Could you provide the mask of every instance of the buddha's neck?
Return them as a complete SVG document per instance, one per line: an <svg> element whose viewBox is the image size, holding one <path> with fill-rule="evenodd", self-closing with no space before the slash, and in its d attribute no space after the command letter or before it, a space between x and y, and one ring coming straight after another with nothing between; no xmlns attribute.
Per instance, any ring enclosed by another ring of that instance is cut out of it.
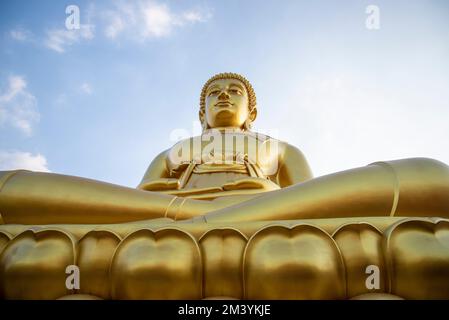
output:
<svg viewBox="0 0 449 320"><path fill-rule="evenodd" d="M249 131L247 130L243 130L242 128L236 127L216 127L212 128L209 128L204 130L203 133L204 134L212 133L217 131L221 133L241 133Z"/></svg>

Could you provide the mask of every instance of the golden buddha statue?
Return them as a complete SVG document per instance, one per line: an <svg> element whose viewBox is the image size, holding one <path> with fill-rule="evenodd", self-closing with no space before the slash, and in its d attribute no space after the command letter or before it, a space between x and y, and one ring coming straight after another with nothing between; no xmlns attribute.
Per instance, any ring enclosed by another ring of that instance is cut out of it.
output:
<svg viewBox="0 0 449 320"><path fill-rule="evenodd" d="M303 154L295 147L271 137L250 131L251 124L257 117L256 94L247 79L233 72L214 75L206 82L201 92L199 117L203 127L202 135L181 141L155 158L136 189L70 176L21 170L0 172L0 296L6 298L54 298L70 296L123 299L144 298L197 299L215 297L262 299L339 299L360 296L418 298L449 298L449 200L449 167L435 160L420 158L380 162L363 167L314 178ZM79 290L65 287L65 267L73 264L79 266L83 281ZM379 267L381 280L378 289L366 288L366 268L369 264Z"/></svg>

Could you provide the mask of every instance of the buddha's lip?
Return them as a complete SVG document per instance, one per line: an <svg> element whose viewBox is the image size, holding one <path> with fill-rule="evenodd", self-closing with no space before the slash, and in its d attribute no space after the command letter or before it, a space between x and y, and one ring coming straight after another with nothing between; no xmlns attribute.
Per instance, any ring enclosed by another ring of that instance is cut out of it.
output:
<svg viewBox="0 0 449 320"><path fill-rule="evenodd" d="M216 106L231 105L232 105L234 104L228 101L223 101L225 102L219 102L214 105Z"/></svg>

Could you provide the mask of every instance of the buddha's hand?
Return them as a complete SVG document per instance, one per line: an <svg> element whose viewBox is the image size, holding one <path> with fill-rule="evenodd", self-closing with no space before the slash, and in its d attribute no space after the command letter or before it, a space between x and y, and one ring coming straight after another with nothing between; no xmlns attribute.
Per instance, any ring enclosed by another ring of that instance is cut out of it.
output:
<svg viewBox="0 0 449 320"><path fill-rule="evenodd" d="M267 191L281 189L278 185L271 181L267 179L255 177L248 177L244 178L238 179L237 180L227 183L222 186L223 190L228 191L232 190L253 189L263 189Z"/></svg>
<svg viewBox="0 0 449 320"><path fill-rule="evenodd" d="M162 179L158 179L142 183L143 184L139 185L139 189L145 190L148 191L160 191L171 190L175 190L179 189L180 183L181 182L177 179L173 178L160 178Z"/></svg>

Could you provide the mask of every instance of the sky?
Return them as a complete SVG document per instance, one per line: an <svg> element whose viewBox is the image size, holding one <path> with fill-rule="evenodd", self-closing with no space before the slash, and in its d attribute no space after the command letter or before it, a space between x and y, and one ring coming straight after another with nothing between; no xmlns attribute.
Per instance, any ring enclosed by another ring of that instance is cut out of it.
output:
<svg viewBox="0 0 449 320"><path fill-rule="evenodd" d="M252 130L270 134L297 147L305 154L315 177L380 161L416 157L434 158L449 164L449 2L444 0L349 1L281 1L277 0L177 1L150 0L132 1L36 1L0 1L0 170L25 169L80 176L132 187L137 185L154 157L174 144L181 135L198 135L200 128L198 117L200 89L207 79L218 72L238 72L252 83L257 95L258 114ZM69 5L79 9L79 25L74 28L74 12Z"/></svg>

